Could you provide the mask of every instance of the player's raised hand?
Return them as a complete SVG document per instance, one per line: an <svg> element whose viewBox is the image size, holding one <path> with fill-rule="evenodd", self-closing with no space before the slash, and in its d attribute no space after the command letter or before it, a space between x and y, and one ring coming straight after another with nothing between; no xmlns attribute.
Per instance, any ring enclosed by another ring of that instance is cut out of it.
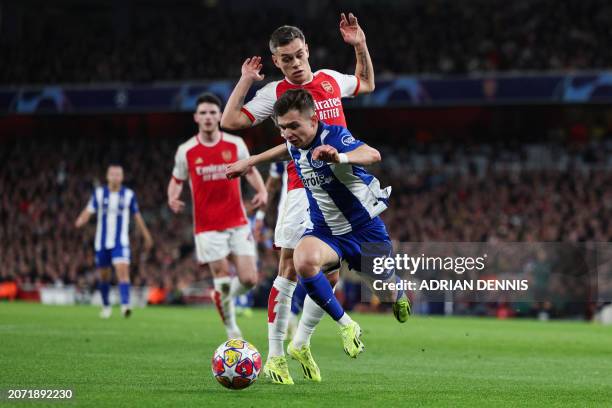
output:
<svg viewBox="0 0 612 408"><path fill-rule="evenodd" d="M254 56L246 59L243 64L241 70L242 77L250 79L254 81L260 81L264 79L265 75L260 73L263 66L261 62L261 56Z"/></svg>
<svg viewBox="0 0 612 408"><path fill-rule="evenodd" d="M182 201L177 199L168 199L168 204L170 208L173 212L178 214L178 213L182 212L186 204Z"/></svg>
<svg viewBox="0 0 612 408"><path fill-rule="evenodd" d="M339 163L340 161L339 154L336 148L332 146L328 145L322 145L315 148L312 154L313 160L317 160L322 161L329 163Z"/></svg>
<svg viewBox="0 0 612 408"><path fill-rule="evenodd" d="M355 46L362 43L366 42L365 34L359 25L356 17L350 12L347 19L346 15L341 12L339 28L344 41L349 44Z"/></svg>
<svg viewBox="0 0 612 408"><path fill-rule="evenodd" d="M243 159L231 164L226 167L226 177L229 179L240 177L246 174L251 168L248 162L248 159Z"/></svg>

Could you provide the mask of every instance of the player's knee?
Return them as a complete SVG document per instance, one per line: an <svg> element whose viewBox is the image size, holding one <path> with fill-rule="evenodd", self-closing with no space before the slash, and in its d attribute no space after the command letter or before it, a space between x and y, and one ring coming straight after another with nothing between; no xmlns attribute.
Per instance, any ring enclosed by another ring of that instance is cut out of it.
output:
<svg viewBox="0 0 612 408"><path fill-rule="evenodd" d="M251 288L257 285L257 274L255 273L241 279L241 283L245 286Z"/></svg>
<svg viewBox="0 0 612 408"><path fill-rule="evenodd" d="M296 251L294 254L294 263L295 269L298 274L303 277L309 277L315 275L321 268L321 257L318 252L300 251Z"/></svg>
<svg viewBox="0 0 612 408"><path fill-rule="evenodd" d="M228 265L225 263L221 263L217 264L210 264L210 269L213 276L218 278L223 277L230 276L229 269Z"/></svg>
<svg viewBox="0 0 612 408"><path fill-rule="evenodd" d="M126 264L117 264L115 265L117 276L118 281L124 283L128 283L130 280L129 270L129 266Z"/></svg>

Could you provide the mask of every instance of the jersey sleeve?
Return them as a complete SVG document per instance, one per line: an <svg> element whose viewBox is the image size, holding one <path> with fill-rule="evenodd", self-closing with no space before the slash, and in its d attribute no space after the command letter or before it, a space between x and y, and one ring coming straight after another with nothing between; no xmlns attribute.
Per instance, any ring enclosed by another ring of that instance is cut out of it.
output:
<svg viewBox="0 0 612 408"><path fill-rule="evenodd" d="M247 115L251 121L253 126L260 123L272 115L274 103L276 102L276 88L277 82L271 82L264 86L264 87L257 91L255 96L241 108L241 111Z"/></svg>
<svg viewBox="0 0 612 408"><path fill-rule="evenodd" d="M97 212L99 206L96 194L96 189L94 189L89 200L86 208L88 212L93 214Z"/></svg>
<svg viewBox="0 0 612 408"><path fill-rule="evenodd" d="M356 96L359 90L360 84L359 78L354 75L349 75L340 73L333 70L325 69L320 71L322 72L334 78L334 79L338 84L340 88L342 98L347 97L351 97Z"/></svg>
<svg viewBox="0 0 612 408"><path fill-rule="evenodd" d="M183 148L179 147L176 152L175 159L174 167L172 172L172 176L176 179L182 181L188 180L188 174L189 176L187 161L185 153Z"/></svg>
<svg viewBox="0 0 612 408"><path fill-rule="evenodd" d="M236 138L237 152L238 160L241 160L246 159L250 157L250 154L247 147L242 138L238 137Z"/></svg>
<svg viewBox="0 0 612 408"><path fill-rule="evenodd" d="M352 151L361 146L365 143L355 138L348 129L338 126L325 138L324 143L332 146L336 148L339 153L346 153Z"/></svg>
<svg viewBox="0 0 612 408"><path fill-rule="evenodd" d="M270 164L269 175L271 177L276 179L281 178L284 172L284 166L285 166L284 162L275 162Z"/></svg>
<svg viewBox="0 0 612 408"><path fill-rule="evenodd" d="M132 197L129 204L130 212L132 215L138 213L139 211L139 207L137 201L137 199L135 193L132 193Z"/></svg>

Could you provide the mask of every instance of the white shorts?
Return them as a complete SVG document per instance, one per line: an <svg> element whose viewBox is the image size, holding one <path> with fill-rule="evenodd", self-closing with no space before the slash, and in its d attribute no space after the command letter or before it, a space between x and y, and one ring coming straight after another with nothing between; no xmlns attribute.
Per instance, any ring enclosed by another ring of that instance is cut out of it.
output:
<svg viewBox="0 0 612 408"><path fill-rule="evenodd" d="M279 248L287 248L294 249L306 230L311 224L309 210L309 202L304 188L289 190L279 212L274 235L274 245Z"/></svg>
<svg viewBox="0 0 612 408"><path fill-rule="evenodd" d="M198 262L203 264L219 260L225 258L230 254L252 256L256 256L256 248L253 236L249 224L220 231L209 231L198 233L195 237L196 255Z"/></svg>

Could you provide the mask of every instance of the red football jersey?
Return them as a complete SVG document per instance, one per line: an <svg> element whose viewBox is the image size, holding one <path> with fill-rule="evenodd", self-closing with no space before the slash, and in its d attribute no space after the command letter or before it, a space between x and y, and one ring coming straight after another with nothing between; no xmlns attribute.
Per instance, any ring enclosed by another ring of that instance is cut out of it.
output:
<svg viewBox="0 0 612 408"><path fill-rule="evenodd" d="M359 78L353 75L345 75L332 70L323 69L314 73L312 81L297 86L286 79L269 83L258 91L253 99L243 106L242 110L251 120L255 124L259 123L273 114L273 106L277 99L289 89L307 89L313 97L319 119L330 125L338 125L346 127L346 121L342 105L341 98L356 95L359 89L360 83ZM297 175L294 162L290 161L287 168L288 176L287 189L303 188L302 182Z"/></svg>
<svg viewBox="0 0 612 408"><path fill-rule="evenodd" d="M204 144L196 135L178 147L172 176L180 182L189 179L192 194L194 229L195 234L207 231L219 231L238 226L246 225L248 221L241 197L240 178L229 180L225 174L226 165L249 157L249 152L242 138L222 132L220 140L214 144Z"/></svg>

